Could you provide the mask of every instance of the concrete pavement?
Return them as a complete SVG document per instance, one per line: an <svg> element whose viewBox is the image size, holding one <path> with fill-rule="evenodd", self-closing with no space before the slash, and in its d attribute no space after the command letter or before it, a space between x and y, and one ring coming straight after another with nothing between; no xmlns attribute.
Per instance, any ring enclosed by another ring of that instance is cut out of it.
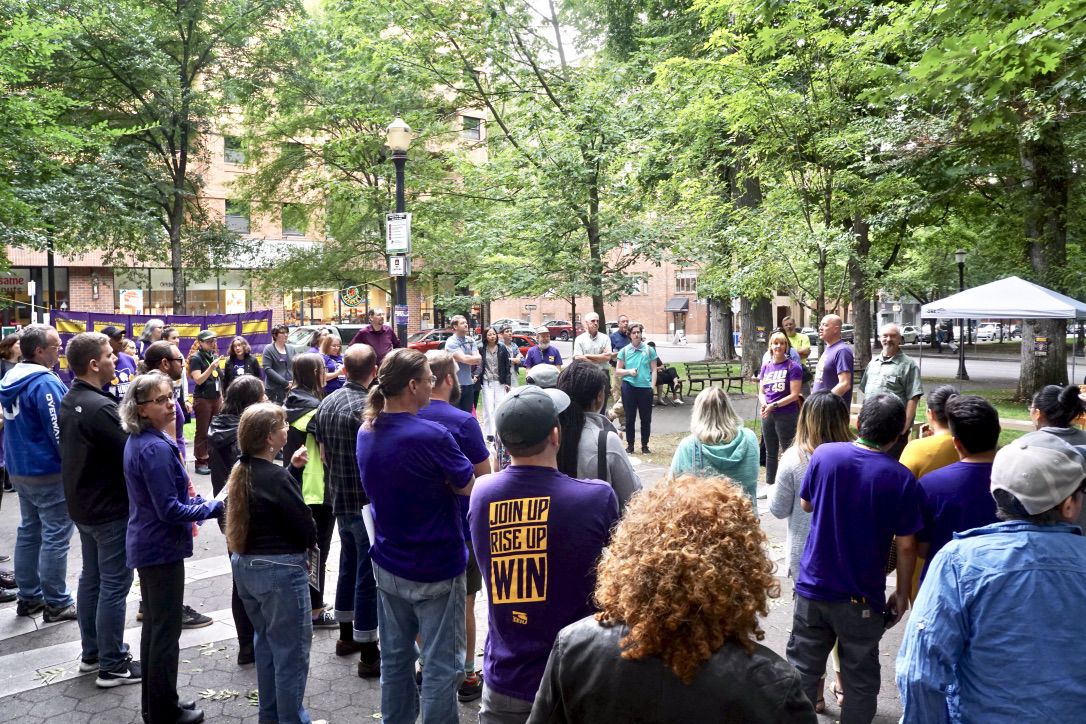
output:
<svg viewBox="0 0 1086 724"><path fill-rule="evenodd" d="M43 624L40 617L31 619L15 617L15 603L0 605L0 722L81 724L85 722L139 723L139 685L100 689L94 685L94 674L78 674L80 647L77 623ZM237 643L230 613L230 577L223 536L215 525L204 525L196 539L194 556L186 563L186 603L215 619L211 627L183 631L178 685L181 697L197 698L209 721L256 721L256 709L248 696L257 689L254 666L236 666ZM337 658L333 650L338 630L314 631L306 705L313 718L325 718L334 724L371 721L380 719L380 693L377 681L357 678L354 657ZM884 672L877 723L888 724L900 718L900 706L893 683L893 664L902 631L901 624L887 633L879 650ZM788 579L781 577L782 598L771 601L769 616L762 622L766 637L763 643L783 655L791 623L791 587ZM0 513L0 551L11 553L19 517L16 495L6 493ZM688 429L690 404L673 408L656 408L653 425L661 432L682 432ZM758 502L773 557L783 571L785 524L768 516L764 499ZM126 641L138 652L140 624L135 619L139 589L135 584L129 599ZM333 537L325 599L332 602L338 566L339 537ZM487 629L485 601L479 600L476 609L478 631L476 666L482 667L482 649ZM646 486L655 485L667 471L664 466L636 461ZM68 582L74 592L81 564L77 535L69 555ZM477 722L478 701L460 706L461 721ZM744 414L753 414L754 398L737 396L736 403ZM206 476L192 476L198 491L208 495L211 484ZM839 713L831 695L827 700L831 716Z"/></svg>

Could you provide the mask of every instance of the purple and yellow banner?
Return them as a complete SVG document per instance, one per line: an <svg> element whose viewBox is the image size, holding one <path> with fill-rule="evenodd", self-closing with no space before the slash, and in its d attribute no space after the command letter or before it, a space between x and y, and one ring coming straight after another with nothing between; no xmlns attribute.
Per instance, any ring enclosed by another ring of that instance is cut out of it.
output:
<svg viewBox="0 0 1086 724"><path fill-rule="evenodd" d="M59 333L64 349L71 337L83 331L99 331L111 325L124 329L126 337L135 340L141 335L148 319L162 319L166 326L176 328L180 336L179 347L182 354L188 357L199 332L207 328L217 335L217 346L220 354L228 354L234 336L243 336L249 343L254 354L259 355L267 344L271 344L272 310L265 310L233 314L186 315L135 315L54 310L51 317L52 323ZM60 374L66 383L72 382L66 358L63 354L60 359Z"/></svg>

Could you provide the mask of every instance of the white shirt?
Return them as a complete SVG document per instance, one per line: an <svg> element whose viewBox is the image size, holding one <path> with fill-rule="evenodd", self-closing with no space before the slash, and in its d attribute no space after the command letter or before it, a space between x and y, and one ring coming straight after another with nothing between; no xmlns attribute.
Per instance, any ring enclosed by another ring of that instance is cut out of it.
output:
<svg viewBox="0 0 1086 724"><path fill-rule="evenodd" d="M573 356L586 355L610 354L612 350L610 336L598 331L594 338L587 332L584 332L575 339L573 347ZM608 361L594 363L602 370L609 373L610 366Z"/></svg>

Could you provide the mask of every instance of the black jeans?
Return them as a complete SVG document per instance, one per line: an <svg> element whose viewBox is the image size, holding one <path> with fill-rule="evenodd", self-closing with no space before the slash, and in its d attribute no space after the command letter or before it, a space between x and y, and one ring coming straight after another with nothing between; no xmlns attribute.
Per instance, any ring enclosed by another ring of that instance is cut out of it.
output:
<svg viewBox="0 0 1086 724"><path fill-rule="evenodd" d="M179 637L181 633L185 569L183 559L172 563L137 568L143 600L143 616L140 655L143 673L141 685L142 701L142 712L146 715L148 724L174 724L179 714L178 696L176 688L179 662Z"/></svg>
<svg viewBox="0 0 1086 724"><path fill-rule="evenodd" d="M885 630L883 616L866 603L834 602L812 600L796 594L792 631L787 646L787 659L800 673L802 689L813 704L818 698L819 681L825 673L826 660L836 640L840 657L842 679L846 682L847 690L840 718L841 724L869 724L877 712L877 698L881 683L879 643Z"/></svg>
<svg viewBox="0 0 1086 724"><path fill-rule="evenodd" d="M459 409L471 414L474 408L475 402L477 385L474 384L470 385L461 385L461 394L459 400L455 406Z"/></svg>
<svg viewBox="0 0 1086 724"><path fill-rule="evenodd" d="M774 485L780 454L792 444L797 429L798 411L788 412L782 412L774 410L763 420L763 437L766 453L766 485Z"/></svg>
<svg viewBox="0 0 1086 724"><path fill-rule="evenodd" d="M320 550L320 568L318 574L320 590L315 590L310 586L310 595L313 611L324 607L323 596L325 580L326 564L335 523L332 506L323 504L312 504L308 506L313 516L316 525L317 537L317 544Z"/></svg>
<svg viewBox="0 0 1086 724"><path fill-rule="evenodd" d="M647 447L651 431L652 407L654 392L652 388L647 388L636 387L624 381L621 387L622 400L625 413L625 431L628 448L633 446L634 426L638 415L640 415L641 425L641 447Z"/></svg>

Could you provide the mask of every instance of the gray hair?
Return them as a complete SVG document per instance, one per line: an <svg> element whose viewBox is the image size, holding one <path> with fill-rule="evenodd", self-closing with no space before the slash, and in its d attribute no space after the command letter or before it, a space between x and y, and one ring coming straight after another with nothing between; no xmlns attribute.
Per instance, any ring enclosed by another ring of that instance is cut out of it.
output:
<svg viewBox="0 0 1086 724"><path fill-rule="evenodd" d="M732 441L738 434L743 425L743 420L735 411L726 392L720 387L710 386L699 392L694 402L691 421L691 433L698 440L706 444L718 444Z"/></svg>
<svg viewBox="0 0 1086 724"><path fill-rule="evenodd" d="M118 412L122 428L130 435L138 435L152 426L148 418L139 416L139 400L147 401L150 391L164 384L168 387L172 395L173 383L168 376L157 370L153 370L137 377L133 380L119 406Z"/></svg>
<svg viewBox="0 0 1086 724"><path fill-rule="evenodd" d="M165 327L165 323L162 319L152 318L147 320L139 339L145 343L150 343L152 340L153 330Z"/></svg>
<svg viewBox="0 0 1086 724"><path fill-rule="evenodd" d="M598 314L594 312L590 312L582 316L582 321L586 323L590 321L596 321L598 322L600 318Z"/></svg>
<svg viewBox="0 0 1086 724"><path fill-rule="evenodd" d="M20 340L20 350L23 360L32 362L38 349L45 349L49 344L48 338L49 332L55 331L53 327L43 324L31 324L22 329Z"/></svg>

